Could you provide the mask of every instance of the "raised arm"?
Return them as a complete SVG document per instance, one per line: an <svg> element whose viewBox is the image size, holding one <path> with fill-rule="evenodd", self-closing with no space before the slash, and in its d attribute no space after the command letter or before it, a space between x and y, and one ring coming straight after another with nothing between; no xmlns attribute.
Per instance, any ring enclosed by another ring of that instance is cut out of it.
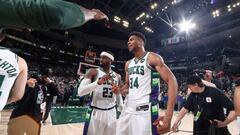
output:
<svg viewBox="0 0 240 135"><path fill-rule="evenodd" d="M78 4L73 3L61 0L0 0L0 6L1 4L0 13L1 18L5 18L0 20L0 27L8 27L23 28L30 28L38 30L59 29L69 29L74 27L78 27L90 20L96 20L109 19L104 13L97 9L90 10L78 5Z"/></svg>

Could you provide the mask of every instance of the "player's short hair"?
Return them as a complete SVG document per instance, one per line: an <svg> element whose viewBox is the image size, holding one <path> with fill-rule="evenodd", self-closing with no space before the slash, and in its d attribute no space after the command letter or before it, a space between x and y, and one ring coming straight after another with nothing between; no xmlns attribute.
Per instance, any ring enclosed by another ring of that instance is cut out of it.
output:
<svg viewBox="0 0 240 135"><path fill-rule="evenodd" d="M130 33L128 37L133 36L133 35L138 37L142 39L144 43L145 46L146 42L146 38L144 34L140 32L136 31L134 31Z"/></svg>

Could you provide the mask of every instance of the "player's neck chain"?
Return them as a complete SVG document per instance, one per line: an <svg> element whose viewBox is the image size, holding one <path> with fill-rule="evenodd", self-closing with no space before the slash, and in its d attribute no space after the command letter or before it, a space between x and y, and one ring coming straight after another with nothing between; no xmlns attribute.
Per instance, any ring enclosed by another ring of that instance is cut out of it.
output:
<svg viewBox="0 0 240 135"><path fill-rule="evenodd" d="M142 59L146 56L147 52L145 52L144 55L142 55L139 59L135 57L134 60L135 64L136 64L140 61L142 64L145 60L146 59Z"/></svg>

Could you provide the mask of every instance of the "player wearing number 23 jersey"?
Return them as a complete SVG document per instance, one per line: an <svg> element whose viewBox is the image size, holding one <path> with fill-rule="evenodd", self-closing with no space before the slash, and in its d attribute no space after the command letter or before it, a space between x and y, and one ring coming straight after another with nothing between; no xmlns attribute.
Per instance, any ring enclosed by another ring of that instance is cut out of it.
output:
<svg viewBox="0 0 240 135"><path fill-rule="evenodd" d="M123 104L122 98L121 95L117 95L112 93L112 84L119 85L120 81L120 75L114 72L111 68L111 63L114 59L112 54L108 52L102 52L100 56L100 62L102 67L95 69L90 69L86 74L83 80L81 81L80 86L78 89L78 94L81 95L85 95L91 93L92 93L91 98L91 104L89 110L89 121L86 122L84 128L84 135L115 135L116 133L116 125L117 117L116 106L117 104L120 108Z"/></svg>

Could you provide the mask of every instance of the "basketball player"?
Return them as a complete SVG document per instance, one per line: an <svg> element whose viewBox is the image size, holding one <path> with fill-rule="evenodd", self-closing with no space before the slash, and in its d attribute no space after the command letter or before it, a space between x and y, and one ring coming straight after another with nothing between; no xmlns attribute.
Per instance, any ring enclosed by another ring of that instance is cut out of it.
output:
<svg viewBox="0 0 240 135"><path fill-rule="evenodd" d="M0 13L1 18L5 18L0 20L0 27L6 28L30 28L38 30L59 29L69 29L74 27L78 27L82 25L90 20L100 20L104 19L109 20L107 16L104 13L97 9L90 10L83 7L77 4L61 0L13 0L15 1L7 0L0 0L0 6L1 4Z"/></svg>
<svg viewBox="0 0 240 135"><path fill-rule="evenodd" d="M138 32L133 32L129 34L128 45L128 50L134 54L134 58L126 62L125 69L126 74L125 85L122 87L117 86L113 86L112 91L117 94L120 92L124 95L127 94L125 103L121 114L117 124L117 135L156 135L158 131L158 133L164 133L170 131L170 125L173 113L174 106L176 102L177 91L178 87L176 79L173 74L164 62L161 56L152 52L146 52L144 47L146 43L146 38L142 33ZM154 104L154 98L156 101L160 92L151 89L151 71L156 71L160 74L162 78L168 85L168 102L166 111L165 116L158 117L158 113L157 100ZM156 117L154 118L150 116Z"/></svg>
<svg viewBox="0 0 240 135"><path fill-rule="evenodd" d="M18 56L17 55L6 48L0 46L0 112L4 107L4 106L8 103L14 102L19 100L23 97L27 80L27 74L28 70L26 62L24 59ZM1 33L0 35L0 42L5 38Z"/></svg>
<svg viewBox="0 0 240 135"><path fill-rule="evenodd" d="M112 88L112 84L119 85L121 78L122 77L111 69L111 64L114 59L114 56L109 52L105 52L105 51L101 53L100 58L100 63L102 67L94 69L89 69L89 70L86 74L83 80L82 80L78 89L78 94L81 96L91 93L92 93L92 98L91 107L90 105L91 110L90 123L85 123L84 130L84 135L115 135L116 133L116 122L117 118L116 113L116 101L119 100L119 102L118 106L120 107L123 105L121 96L113 94L111 88Z"/></svg>

